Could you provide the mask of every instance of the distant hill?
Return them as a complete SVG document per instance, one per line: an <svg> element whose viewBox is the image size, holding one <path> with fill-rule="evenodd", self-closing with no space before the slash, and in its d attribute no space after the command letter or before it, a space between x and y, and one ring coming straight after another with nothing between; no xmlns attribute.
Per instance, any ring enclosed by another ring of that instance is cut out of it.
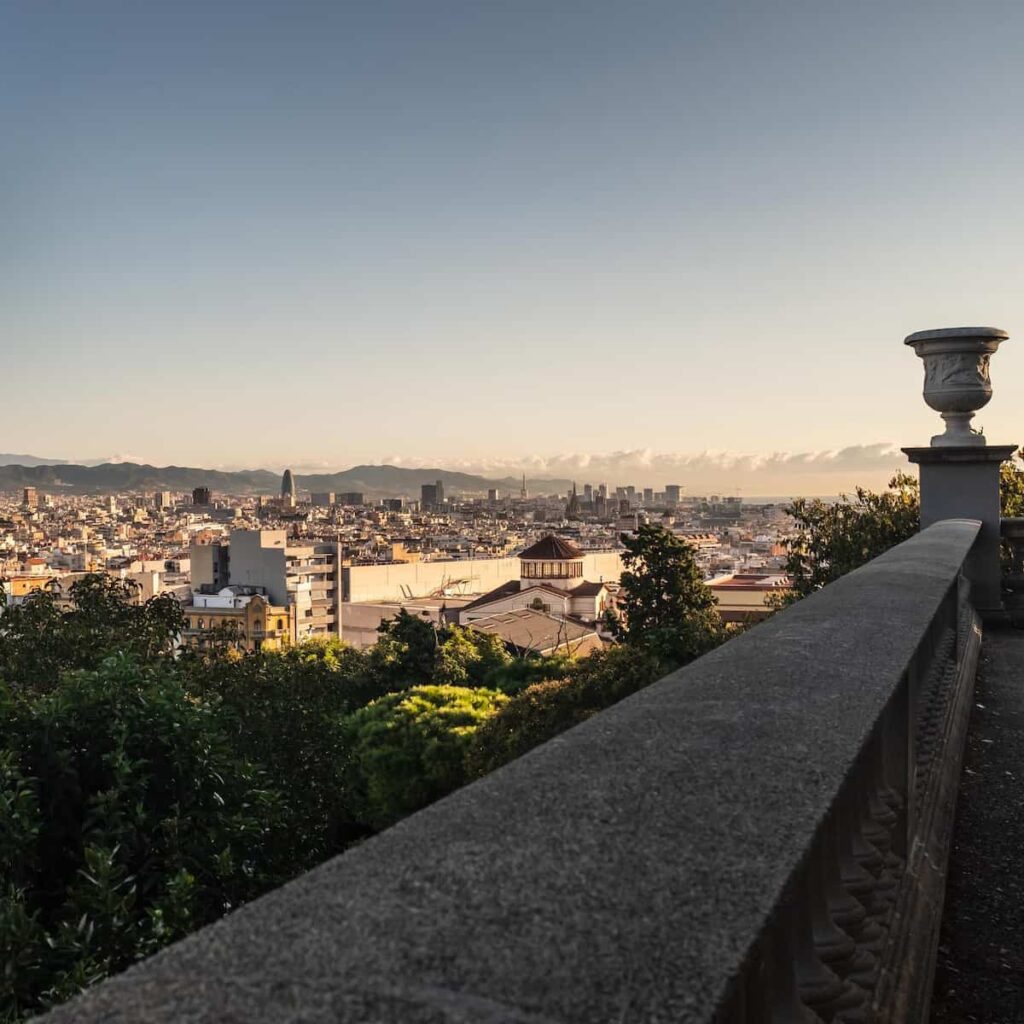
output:
<svg viewBox="0 0 1024 1024"><path fill-rule="evenodd" d="M0 466L15 465L30 467L45 465L59 465L66 464L65 460L42 458L31 455L0 453Z"/></svg>
<svg viewBox="0 0 1024 1024"><path fill-rule="evenodd" d="M281 475L263 469L229 472L177 466L160 467L131 463L109 463L93 466L60 463L38 464L4 464L0 456L0 490L12 491L31 485L47 492L79 494L168 490L187 492L198 486L206 486L216 493L247 495L275 495L279 493ZM361 492L370 497L395 496L419 497L421 484L441 480L448 494L484 495L490 489L517 494L522 481L511 478L493 480L480 476L438 469L413 469L391 466L359 466L338 473L295 476L299 491ZM562 493L571 487L571 481L554 479L527 479L527 487L531 493Z"/></svg>
<svg viewBox="0 0 1024 1024"><path fill-rule="evenodd" d="M497 489L504 494L510 490L518 496L522 479L508 478L496 480L477 475L445 470L440 468L414 469L387 465L379 466L361 465L338 473L296 476L297 486L312 491L359 491L373 495L405 495L419 498L421 485L441 480L447 493L484 494L490 489ZM531 493L550 493L566 491L571 487L571 481L554 479L528 480L527 486Z"/></svg>

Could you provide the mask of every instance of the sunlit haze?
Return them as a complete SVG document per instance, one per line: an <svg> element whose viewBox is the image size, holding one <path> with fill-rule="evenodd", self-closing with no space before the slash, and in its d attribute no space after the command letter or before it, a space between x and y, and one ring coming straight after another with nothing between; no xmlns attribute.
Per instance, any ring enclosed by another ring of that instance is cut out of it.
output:
<svg viewBox="0 0 1024 1024"><path fill-rule="evenodd" d="M75 460L120 456L161 465L333 468L380 462L741 490L748 494L832 493L860 482L875 486L903 462L898 445L925 444L942 423L921 401L922 364L901 341L912 330L991 323L1012 335L992 361L994 400L975 420L994 441L1017 443L1024 392L1022 141L1024 10L1018 3L393 3L19 3L0 10L0 330L4 343L4 451Z"/></svg>

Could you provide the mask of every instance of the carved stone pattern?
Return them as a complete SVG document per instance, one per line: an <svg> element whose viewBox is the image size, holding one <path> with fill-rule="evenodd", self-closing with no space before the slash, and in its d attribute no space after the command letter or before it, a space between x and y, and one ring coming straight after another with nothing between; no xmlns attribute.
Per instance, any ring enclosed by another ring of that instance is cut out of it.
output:
<svg viewBox="0 0 1024 1024"><path fill-rule="evenodd" d="M925 390L931 390L951 386L990 387L989 367L990 354L960 353L948 353L925 356Z"/></svg>

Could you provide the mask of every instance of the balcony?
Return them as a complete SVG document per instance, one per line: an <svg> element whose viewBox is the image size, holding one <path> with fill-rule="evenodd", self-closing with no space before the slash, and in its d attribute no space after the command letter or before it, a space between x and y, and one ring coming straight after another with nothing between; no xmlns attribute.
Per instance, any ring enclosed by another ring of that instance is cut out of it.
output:
<svg viewBox="0 0 1024 1024"><path fill-rule="evenodd" d="M949 981L966 968L978 940L999 942L998 921L977 919L996 882L982 866L1002 858L1016 875L1017 842L991 815L996 804L1020 803L1020 783L989 772L1024 768L1021 746L993 749L988 731L1024 730L1023 701L1013 683L1024 655L1024 635L993 632L981 688L990 704L971 717L983 630L967 577L982 525L977 520L945 520L712 653L482 779L49 1014L51 1022L377 1021L542 1022L927 1022L951 846L953 879L936 988L936 1020L953 1022ZM957 788L970 798L954 840ZM990 710L1014 700L1017 718L995 719ZM968 732L968 774L960 771ZM983 1021L1016 1020L991 1012Z"/></svg>

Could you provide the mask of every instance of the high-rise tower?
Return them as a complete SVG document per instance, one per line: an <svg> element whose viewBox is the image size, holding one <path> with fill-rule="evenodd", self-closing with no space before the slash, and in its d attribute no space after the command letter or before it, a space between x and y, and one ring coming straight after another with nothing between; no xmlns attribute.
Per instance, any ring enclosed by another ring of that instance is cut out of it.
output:
<svg viewBox="0 0 1024 1024"><path fill-rule="evenodd" d="M296 503L296 488L293 476L291 470L286 468L283 474L281 486L281 494L282 504L290 507L294 507Z"/></svg>

